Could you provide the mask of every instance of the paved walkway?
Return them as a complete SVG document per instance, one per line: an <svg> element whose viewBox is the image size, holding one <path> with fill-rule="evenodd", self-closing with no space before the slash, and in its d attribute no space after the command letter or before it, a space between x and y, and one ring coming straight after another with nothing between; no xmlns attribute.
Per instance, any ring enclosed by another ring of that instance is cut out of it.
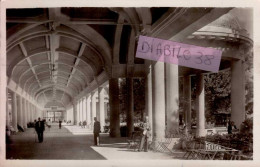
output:
<svg viewBox="0 0 260 167"><path fill-rule="evenodd" d="M27 129L26 132L17 134L12 136L12 144L7 145L7 159L54 159L83 160L96 160L115 159L119 160L124 159L172 159L173 157L165 153L151 152L136 152L127 149L126 138L111 138L106 134L101 134L101 145L97 147L98 146L93 146L93 138L92 131L88 129L84 129L77 126L64 126L60 129L54 125L50 129L46 128L44 135L44 143L38 143L37 136L32 128Z"/></svg>

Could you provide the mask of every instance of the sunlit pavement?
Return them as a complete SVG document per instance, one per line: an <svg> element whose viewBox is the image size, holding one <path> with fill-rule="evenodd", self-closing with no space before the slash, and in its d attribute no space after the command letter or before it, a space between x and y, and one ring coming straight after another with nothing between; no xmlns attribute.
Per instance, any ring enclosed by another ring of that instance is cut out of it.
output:
<svg viewBox="0 0 260 167"><path fill-rule="evenodd" d="M60 130L58 126L53 125L50 129L46 128L44 135L44 139L43 143L38 143L37 136L32 128L27 129L26 132L17 134L12 136L12 144L7 145L7 159L57 159L80 160L95 160L116 159L120 160L133 159L174 159L172 158L179 159L176 157L174 157L165 153L151 152L135 152L132 150L127 149L127 143L126 138L111 138L106 134L101 134L100 146L93 146L94 141L91 129L82 128L77 126L63 126Z"/></svg>

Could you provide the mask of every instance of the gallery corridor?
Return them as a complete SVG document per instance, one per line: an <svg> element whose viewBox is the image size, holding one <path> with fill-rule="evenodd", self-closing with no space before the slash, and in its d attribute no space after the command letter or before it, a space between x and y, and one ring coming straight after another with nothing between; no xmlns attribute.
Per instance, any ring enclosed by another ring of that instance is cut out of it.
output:
<svg viewBox="0 0 260 167"><path fill-rule="evenodd" d="M188 152L184 142L192 143L194 138L204 138L208 135L231 133L226 127L238 129L245 123L252 125L253 109L253 42L250 33L244 26L244 21L251 19L240 20L240 12L250 13L250 11L238 8L222 8L148 7L88 7L78 8L57 7L55 8L40 8L6 9L6 67L6 74L1 82L6 82L5 93L6 101L2 109L5 113L6 125L6 136L11 138L12 144L6 143L6 159L102 160L153 159L178 159L183 152L177 152L176 156L158 152L135 152L127 147L127 139L137 139L141 149L144 141L150 141L158 145L162 145L163 151L175 152L178 148ZM41 131L45 123L53 123L50 129L46 127L43 143L38 143L33 127ZM248 131L248 137L242 134L248 140L247 144L250 160L253 148L252 129ZM101 132L110 132L101 134L101 146L94 146L93 130L94 128L96 137ZM169 63L161 62L165 57L175 61ZM149 55L149 59L138 57L139 53ZM57 123L64 123L62 130L58 127ZM90 129L84 129L79 126L86 126ZM240 145L234 148L241 150ZM153 60L154 56L161 59ZM25 132L19 131L25 128Z"/></svg>

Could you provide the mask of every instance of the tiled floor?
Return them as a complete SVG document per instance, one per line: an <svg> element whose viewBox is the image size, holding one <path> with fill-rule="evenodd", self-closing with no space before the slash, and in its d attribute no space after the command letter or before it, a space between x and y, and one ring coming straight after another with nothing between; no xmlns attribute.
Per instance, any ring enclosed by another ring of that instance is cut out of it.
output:
<svg viewBox="0 0 260 167"><path fill-rule="evenodd" d="M123 159L172 159L173 157L165 153L143 152L135 152L131 150L127 149L126 138L111 138L106 134L101 134L101 145L98 147L93 146L93 138L92 131L88 129L84 129L79 127L73 126L63 126L61 130L57 126L53 126L49 129L47 128L44 134L44 143L38 143L37 136L32 128L27 129L27 131L23 133L19 133L12 136L12 144L7 145L7 159L54 159L83 160L88 160Z"/></svg>

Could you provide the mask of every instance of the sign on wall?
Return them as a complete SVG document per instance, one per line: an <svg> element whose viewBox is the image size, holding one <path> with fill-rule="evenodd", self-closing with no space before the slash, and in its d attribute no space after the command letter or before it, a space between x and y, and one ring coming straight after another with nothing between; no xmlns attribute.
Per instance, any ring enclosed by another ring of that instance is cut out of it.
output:
<svg viewBox="0 0 260 167"><path fill-rule="evenodd" d="M188 67L214 72L218 72L222 55L222 51L212 48L208 48L192 45L166 40L139 35L139 39L136 53L136 57L151 60L164 62L178 65Z"/></svg>

